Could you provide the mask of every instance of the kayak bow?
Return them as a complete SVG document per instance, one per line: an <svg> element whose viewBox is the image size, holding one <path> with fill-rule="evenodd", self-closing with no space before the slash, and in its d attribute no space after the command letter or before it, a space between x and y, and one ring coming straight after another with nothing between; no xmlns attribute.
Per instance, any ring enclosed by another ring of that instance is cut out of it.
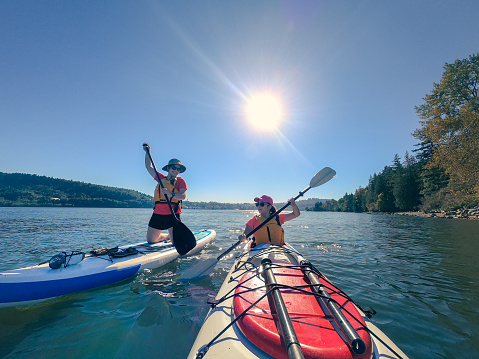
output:
<svg viewBox="0 0 479 359"><path fill-rule="evenodd" d="M213 358L276 358L368 359L381 357L396 358L406 358L405 354L380 330L370 322L369 318L375 311L360 308L343 292L335 286L297 251L287 244L282 247L267 244L263 244L251 249L247 246L228 274L216 298L208 302L212 306L189 354L188 359Z"/></svg>

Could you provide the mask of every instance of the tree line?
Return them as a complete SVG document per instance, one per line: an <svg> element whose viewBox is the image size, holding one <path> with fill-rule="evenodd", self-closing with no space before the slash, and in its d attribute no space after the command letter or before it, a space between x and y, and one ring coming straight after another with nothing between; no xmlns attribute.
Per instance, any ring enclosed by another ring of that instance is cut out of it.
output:
<svg viewBox="0 0 479 359"><path fill-rule="evenodd" d="M85 207L128 208L154 208L154 198L150 196L134 190L91 184L78 181L59 179L31 174L11 173L0 173L0 207L26 206L39 207ZM185 200L182 204L182 208L193 209L230 210L255 210L256 206L252 202L246 203L194 202ZM302 210L318 201L326 201L316 198L310 198L296 202ZM276 206L281 206L285 203L277 203Z"/></svg>
<svg viewBox="0 0 479 359"><path fill-rule="evenodd" d="M4 173L0 172L0 206L57 206L86 207L129 208L153 208L153 197L134 190L90 184L82 182L54 178L29 174L11 173Z"/></svg>
<svg viewBox="0 0 479 359"><path fill-rule="evenodd" d="M230 203L216 202L212 201L208 202L200 201L202 202L194 202L186 200L182 202L182 207L188 209L201 209L224 210L254 210L257 208L253 202L245 203ZM304 210L308 208L318 202L324 202L328 201L327 199L309 198L305 199L296 201L296 203L300 209L300 210ZM287 203L278 202L274 204L277 210Z"/></svg>
<svg viewBox="0 0 479 359"><path fill-rule="evenodd" d="M317 203L308 209L316 211L332 211L361 212L370 211L387 212L425 210L451 210L479 206L479 54L474 54L463 60L457 60L451 64L446 63L440 83L434 83L432 92L424 97L424 102L415 108L420 119L420 127L412 134L419 142L413 151L414 155L406 153L403 159L396 154L391 165L387 166L380 172L371 176L367 187L357 189L354 194L346 194L338 200Z"/></svg>

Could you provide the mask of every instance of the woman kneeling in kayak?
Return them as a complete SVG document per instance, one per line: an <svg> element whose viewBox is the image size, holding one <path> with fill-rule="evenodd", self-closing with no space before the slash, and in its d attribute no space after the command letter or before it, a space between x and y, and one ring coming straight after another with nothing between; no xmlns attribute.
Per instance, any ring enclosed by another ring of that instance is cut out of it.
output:
<svg viewBox="0 0 479 359"><path fill-rule="evenodd" d="M300 211L295 202L295 198L291 198L287 201L292 205L293 212L277 215L255 233L251 247L261 244L266 243L282 246L284 243L284 231L281 225L288 221L300 216ZM244 232L237 238L240 240L245 242L247 236L269 217L277 211L273 205L273 199L267 195L262 195L262 196L254 198L259 214L250 219L246 224Z"/></svg>
<svg viewBox="0 0 479 359"><path fill-rule="evenodd" d="M175 219L167 203L165 196L167 195L178 220L180 220L181 208L181 201L186 198L187 185L185 180L177 175L186 171L186 166L183 165L179 159L171 159L161 170L168 172L167 177L160 173L158 178L155 170L152 165L149 154L150 149L148 144L144 142L143 147L146 153L145 158L145 165L147 170L154 179L162 182L163 188L158 184L155 190L155 203L154 212L149 222L147 237L148 243L156 243L165 240L169 238L173 240L173 227L175 223ZM168 233L161 233L167 229Z"/></svg>

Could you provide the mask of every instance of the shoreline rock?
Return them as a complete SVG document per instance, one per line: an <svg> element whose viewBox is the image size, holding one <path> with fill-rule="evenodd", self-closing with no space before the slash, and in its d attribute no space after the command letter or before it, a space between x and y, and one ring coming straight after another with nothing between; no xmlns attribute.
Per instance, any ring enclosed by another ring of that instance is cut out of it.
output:
<svg viewBox="0 0 479 359"><path fill-rule="evenodd" d="M418 217L433 218L459 219L466 219L479 220L479 207L469 209L462 209L451 211L429 210L425 211L409 212L397 212L392 214L399 215L414 216Z"/></svg>

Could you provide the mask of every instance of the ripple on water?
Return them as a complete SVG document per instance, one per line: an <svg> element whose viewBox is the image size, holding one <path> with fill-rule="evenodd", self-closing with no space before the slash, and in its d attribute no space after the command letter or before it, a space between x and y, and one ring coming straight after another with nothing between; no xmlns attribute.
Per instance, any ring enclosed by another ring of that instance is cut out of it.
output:
<svg viewBox="0 0 479 359"><path fill-rule="evenodd" d="M336 285L350 295L362 306L371 306L378 312L373 321L411 357L451 357L464 358L479 357L479 284L477 276L479 269L479 221L454 221L361 214L305 212L285 226L286 241L293 245ZM212 228L218 232L215 242L196 255L179 259L161 268L143 272L135 277L117 284L72 294L31 307L0 309L0 357L49 358L67 353L73 357L116 357L120 358L156 356L161 353L163 357L186 357L209 308L206 301L218 291L231 266L238 251L218 263L211 275L193 284L177 283L176 278L184 271L206 259L215 258L236 242L247 220L254 215L255 211L213 211L185 210L182 219L191 229ZM144 240L151 210L136 209L20 208L0 208L0 268L4 270L38 263L48 259L58 251L107 247Z"/></svg>

